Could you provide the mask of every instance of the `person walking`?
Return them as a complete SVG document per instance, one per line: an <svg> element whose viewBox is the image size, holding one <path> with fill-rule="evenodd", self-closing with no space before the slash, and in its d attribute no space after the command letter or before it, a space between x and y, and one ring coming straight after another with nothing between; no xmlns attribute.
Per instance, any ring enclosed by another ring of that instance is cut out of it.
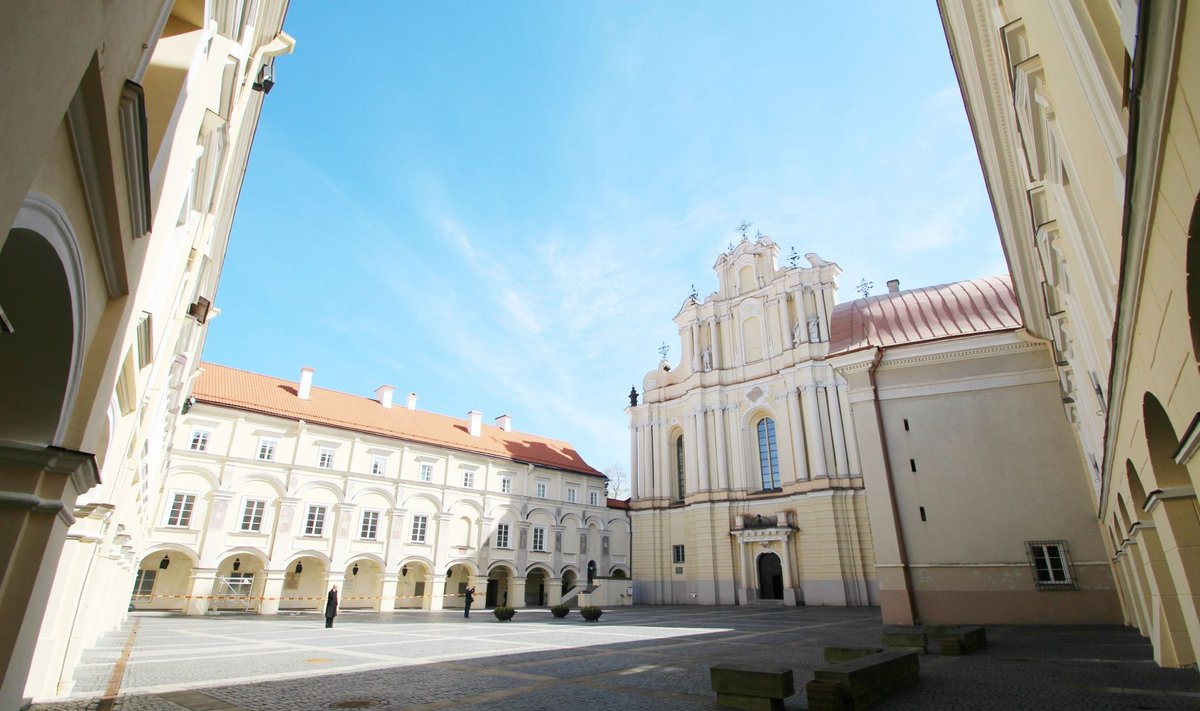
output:
<svg viewBox="0 0 1200 711"><path fill-rule="evenodd" d="M338 603L338 590L336 584L328 591L325 609L325 627L330 629L333 625L333 618L337 615Z"/></svg>
<svg viewBox="0 0 1200 711"><path fill-rule="evenodd" d="M475 587L469 587L464 592L464 599L465 603L464 612L464 617L468 619L475 592Z"/></svg>

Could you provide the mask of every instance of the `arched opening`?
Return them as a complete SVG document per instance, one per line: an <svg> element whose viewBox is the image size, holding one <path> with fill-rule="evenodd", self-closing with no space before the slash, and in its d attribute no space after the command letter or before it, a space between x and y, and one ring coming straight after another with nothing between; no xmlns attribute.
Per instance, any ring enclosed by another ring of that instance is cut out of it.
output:
<svg viewBox="0 0 1200 711"><path fill-rule="evenodd" d="M781 482L779 468L775 423L770 417L764 417L758 421L756 428L760 467L762 491L768 491L781 488Z"/></svg>
<svg viewBox="0 0 1200 711"><path fill-rule="evenodd" d="M339 595L339 607L347 609L379 609L383 578L383 567L375 560L368 558L361 558L350 562L345 571L344 581Z"/></svg>
<svg viewBox="0 0 1200 711"><path fill-rule="evenodd" d="M540 568L535 568L527 573L526 577L525 598L525 605L528 607L538 607L545 606L547 602L546 597L546 588L545 584L548 576L548 572Z"/></svg>
<svg viewBox="0 0 1200 711"><path fill-rule="evenodd" d="M587 567L587 583L589 587L593 585L597 570L596 562L593 560L588 562Z"/></svg>
<svg viewBox="0 0 1200 711"><path fill-rule="evenodd" d="M443 608L463 608L465 604L465 593L467 588L472 586L472 571L470 567L464 564L455 564L448 571L445 586Z"/></svg>
<svg viewBox="0 0 1200 711"><path fill-rule="evenodd" d="M610 578L618 580L623 580L628 579L624 570L619 568L616 568L611 571Z"/></svg>
<svg viewBox="0 0 1200 711"><path fill-rule="evenodd" d="M280 604L280 609L323 609L328 591L326 585L328 578L328 570L325 561L313 556L303 556L292 561L286 569L283 587L284 591Z"/></svg>
<svg viewBox="0 0 1200 711"><path fill-rule="evenodd" d="M81 314L72 285L59 251L39 233L29 229L17 228L9 232L0 253L0 359L5 373L0 380L0 439L42 445L59 444L73 397L73 372L76 365Z"/></svg>
<svg viewBox="0 0 1200 711"><path fill-rule="evenodd" d="M1143 401L1143 411L1145 431L1150 458L1155 480L1159 489L1191 486L1191 482L1186 468L1174 461L1173 457L1179 442L1169 417L1159 401L1152 393L1146 392Z"/></svg>
<svg viewBox="0 0 1200 711"><path fill-rule="evenodd" d="M679 434L674 441L674 472L676 500L682 501L686 494L686 489L685 448L683 435Z"/></svg>
<svg viewBox="0 0 1200 711"><path fill-rule="evenodd" d="M783 578L781 562L776 554L769 552L759 555L757 562L759 600L783 600Z"/></svg>
<svg viewBox="0 0 1200 711"><path fill-rule="evenodd" d="M141 560L135 578L130 604L131 608L137 610L157 610L184 611L195 561L190 555L178 550L160 550L148 554Z"/></svg>
<svg viewBox="0 0 1200 711"><path fill-rule="evenodd" d="M1198 195L1194 206L1189 225L1186 256L1186 278L1187 304L1189 323L1193 347L1193 358L1200 363L1200 195Z"/></svg>
<svg viewBox="0 0 1200 711"><path fill-rule="evenodd" d="M505 606L509 605L509 595L511 579L511 574L508 568L502 565L496 565L488 574L485 602L485 607Z"/></svg>
<svg viewBox="0 0 1200 711"><path fill-rule="evenodd" d="M428 578L430 574L430 568L421 562L409 562L402 565L397 583L396 599L394 605L395 609L429 609L429 597Z"/></svg>
<svg viewBox="0 0 1200 711"><path fill-rule="evenodd" d="M562 574L562 594L565 595L577 586L577 575L575 571L568 569Z"/></svg>
<svg viewBox="0 0 1200 711"><path fill-rule="evenodd" d="M261 574L265 565L258 556L247 553L235 553L225 557L218 566L212 594L213 600L210 609L247 611L257 609L262 595L262 588L266 578Z"/></svg>

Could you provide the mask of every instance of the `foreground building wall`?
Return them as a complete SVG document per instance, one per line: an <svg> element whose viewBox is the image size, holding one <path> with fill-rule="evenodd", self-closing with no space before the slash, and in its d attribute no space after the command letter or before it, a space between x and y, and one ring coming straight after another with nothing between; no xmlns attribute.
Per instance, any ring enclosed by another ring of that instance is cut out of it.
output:
<svg viewBox="0 0 1200 711"><path fill-rule="evenodd" d="M261 614L323 607L328 588L338 585L343 607L380 610L461 608L465 588L476 587L478 606L536 606L567 603L630 604L629 523L623 503L606 499L606 477L586 464L567 443L511 430L510 417L497 418L497 426L483 425L477 412L462 420L417 410L414 394L403 407L392 405L392 388L384 385L373 400L311 386L312 370L295 383L206 363L194 389L195 402L176 431L170 466L139 567L133 602L138 609L178 610L197 615L212 609L254 610Z"/></svg>
<svg viewBox="0 0 1200 711"><path fill-rule="evenodd" d="M122 620L148 512L156 507L158 481L174 422L202 343L231 222L262 102L261 70L293 45L281 31L285 0L252 3L182 1L137 3L7 2L0 46L0 126L0 159L6 167L0 186L0 359L0 466L3 476L0 602L7 614L0 632L0 708L19 708L24 698L66 694L81 650Z"/></svg>
<svg viewBox="0 0 1200 711"><path fill-rule="evenodd" d="M892 293L841 304L835 309L830 362L847 381L863 467L879 574L882 615L885 624L1091 624L1120 622L1120 606L1104 547L1089 506L1085 470L1069 426L1062 417L1058 381L1049 346L1021 330L1019 311L1008 277L995 277Z"/></svg>
<svg viewBox="0 0 1200 711"><path fill-rule="evenodd" d="M837 265L808 254L811 267L777 267L778 247L767 237L743 241L716 260L720 289L703 300L689 296L676 317L683 349L678 367L672 369L665 360L643 380L644 402L630 407L633 552L636 602L662 604L738 604L770 599L790 605L870 605L878 602L870 528L844 384L822 359L829 346L829 318L835 304Z"/></svg>
<svg viewBox="0 0 1200 711"><path fill-rule="evenodd" d="M939 4L1025 321L1031 333L1053 340L1066 417L1073 426L1091 469L1091 505L1105 536L1128 622L1152 640L1157 662L1169 666L1192 666L1200 653L1199 523L1195 490L1200 464L1193 458L1200 436L1200 372L1197 367L1200 339L1195 312L1200 302L1197 196L1200 191L1200 135L1195 118L1200 96L1200 23L1183 2L1052 3L1012 0L1003 3L940 0Z"/></svg>

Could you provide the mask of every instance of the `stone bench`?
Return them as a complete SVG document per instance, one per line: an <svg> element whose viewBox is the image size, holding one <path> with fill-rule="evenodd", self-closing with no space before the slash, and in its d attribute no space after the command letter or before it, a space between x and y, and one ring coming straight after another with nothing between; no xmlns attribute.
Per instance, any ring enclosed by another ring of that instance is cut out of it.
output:
<svg viewBox="0 0 1200 711"><path fill-rule="evenodd" d="M888 626L883 629L882 638L882 644L887 647L891 647L916 650L927 654L928 639L925 629L921 627L903 626Z"/></svg>
<svg viewBox="0 0 1200 711"><path fill-rule="evenodd" d="M720 706L748 711L784 711L783 699L795 694L793 675L791 668L774 667L726 665L715 665L709 668L712 690L717 693L717 702Z"/></svg>
<svg viewBox="0 0 1200 711"><path fill-rule="evenodd" d="M979 626L963 626L941 631L931 636L938 642L939 650L942 655L956 655L969 654L987 646L985 627Z"/></svg>
<svg viewBox="0 0 1200 711"><path fill-rule="evenodd" d="M810 711L857 711L872 707L896 692L917 683L919 673L919 654L914 650L888 650L815 670L814 679L806 685L806 694Z"/></svg>
<svg viewBox="0 0 1200 711"><path fill-rule="evenodd" d="M825 647L823 651L824 661L829 664L836 664L883 652L886 649L875 647Z"/></svg>

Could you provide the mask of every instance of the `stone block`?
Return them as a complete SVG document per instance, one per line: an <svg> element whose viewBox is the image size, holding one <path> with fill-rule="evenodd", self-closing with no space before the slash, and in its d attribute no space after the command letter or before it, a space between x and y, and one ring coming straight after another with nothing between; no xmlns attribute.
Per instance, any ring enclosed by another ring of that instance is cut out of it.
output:
<svg viewBox="0 0 1200 711"><path fill-rule="evenodd" d="M887 647L897 647L918 650L923 653L927 652L928 639L925 631L922 627L899 626L890 626L884 628L882 635L882 643Z"/></svg>
<svg viewBox="0 0 1200 711"><path fill-rule="evenodd" d="M919 672L919 657L915 650L891 650L815 670L814 680L839 684L841 688L843 708L854 711L870 708L897 691L917 683Z"/></svg>
<svg viewBox="0 0 1200 711"><path fill-rule="evenodd" d="M884 648L868 647L824 647L824 659L826 663L832 664L836 664L883 652Z"/></svg>
<svg viewBox="0 0 1200 711"><path fill-rule="evenodd" d="M795 693L793 674L791 668L752 666L726 665L715 665L710 668L710 678L713 691L717 693L718 704L723 707L741 709L748 711L783 711L783 699Z"/></svg>
<svg viewBox="0 0 1200 711"><path fill-rule="evenodd" d="M972 653L987 646L985 627L977 626L959 627L935 636L939 646L940 654L945 655L959 655Z"/></svg>

